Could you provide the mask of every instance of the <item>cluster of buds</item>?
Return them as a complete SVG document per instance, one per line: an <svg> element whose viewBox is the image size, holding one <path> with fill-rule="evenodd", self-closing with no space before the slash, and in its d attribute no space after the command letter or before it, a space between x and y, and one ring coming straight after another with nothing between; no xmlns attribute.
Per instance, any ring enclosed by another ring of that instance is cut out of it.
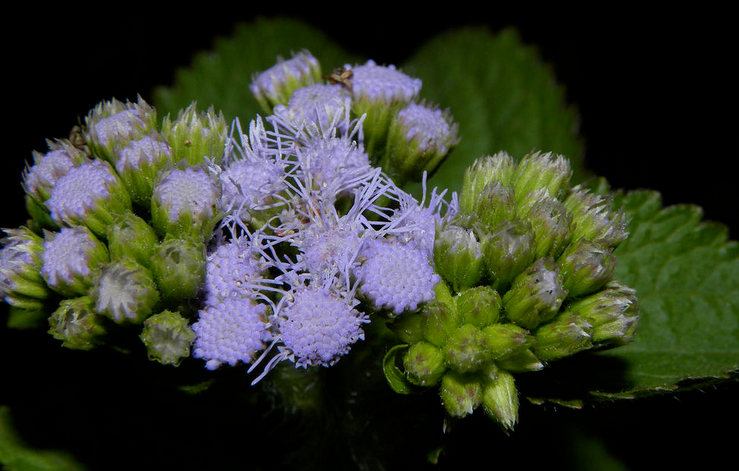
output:
<svg viewBox="0 0 739 471"><path fill-rule="evenodd" d="M420 98L423 81L405 74L392 65L384 66L370 60L363 64L346 64L324 75L318 61L307 52L301 52L254 77L251 90L266 113L282 115L293 121L313 121L325 128L336 114L350 113L352 119L363 119L362 127L364 147L371 160L372 165L380 167L399 187L408 181L419 181L424 172L432 173L458 142L458 127L449 112Z"/></svg>
<svg viewBox="0 0 739 471"><path fill-rule="evenodd" d="M627 343L632 339L640 316L634 291L612 279L616 260L612 251L628 236L622 212L611 212L609 199L580 186L570 187L571 168L562 156L538 153L527 154L518 164L504 152L479 159L466 171L459 199L459 211L438 228L434 249L435 266L443 281L436 287L436 298L417 312L400 317L392 326L404 343L390 352L393 357L402 354L402 375L413 386L439 387L442 403L450 416L459 417L472 413L479 406L506 429L512 429L518 418L518 396L513 375L540 370L548 363L592 348L607 348Z"/></svg>
<svg viewBox="0 0 739 471"><path fill-rule="evenodd" d="M0 258L0 294L18 316L34 314L48 317L51 334L69 348L87 350L112 341L116 333L131 331L124 325L140 325L139 335L151 359L175 365L188 355L195 336L187 320L193 313L187 301L197 295L204 281L206 246L220 217L220 183L209 169L223 157L226 137L225 118L211 110L199 113L193 104L173 119L158 120L156 110L141 99L136 103L125 103L115 100L98 104L88 115L83 128L74 128L70 138L49 142L47 153L33 152L33 162L26 167L22 183L30 219L22 227L7 230Z"/></svg>

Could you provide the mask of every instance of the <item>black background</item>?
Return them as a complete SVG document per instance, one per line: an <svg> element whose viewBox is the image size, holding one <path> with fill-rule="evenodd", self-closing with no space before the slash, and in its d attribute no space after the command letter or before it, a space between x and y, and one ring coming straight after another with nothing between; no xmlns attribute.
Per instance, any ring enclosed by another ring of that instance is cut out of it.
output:
<svg viewBox="0 0 739 471"><path fill-rule="evenodd" d="M463 5L446 5L456 10L405 16L373 6L374 13L357 13L354 6L335 2L318 9L298 13L354 51L382 63L401 64L426 38L446 29L468 24L488 26L493 32L507 26L517 27L525 43L536 45L544 61L552 65L559 82L566 86L568 101L579 108L588 166L618 188L660 190L666 204L694 203L703 207L707 218L728 224L734 239L739 234L735 191L736 82L734 41L736 36L726 11L658 11L607 8L561 11L538 10L535 6L515 12L496 8L483 12L462 10ZM138 93L148 100L153 86L170 84L177 68L187 66L193 53L210 48L216 36L228 35L237 21L249 21L259 14L285 13L286 9L248 6L217 11L204 5L157 13L128 6L126 10L104 15L85 11L44 12L30 11L4 19L4 92L2 197L1 227L16 227L24 222L20 173L33 150L45 151L45 139L66 137L70 128L98 102L112 98L135 100ZM594 411L584 422L610 432L610 451L625 457L634 470L669 455L700 458L707 464L732 451L723 427L735 427L737 386L727 385L684 393L675 398L647 399ZM8 377L14 383L39 373L32 358L12 358L11 375L0 374L0 391ZM26 390L16 386L0 402L23 403ZM0 330L3 355L16 355L11 339L4 327ZM648 455L662 439L672 443L657 456ZM36 378L28 384L49 384Z"/></svg>

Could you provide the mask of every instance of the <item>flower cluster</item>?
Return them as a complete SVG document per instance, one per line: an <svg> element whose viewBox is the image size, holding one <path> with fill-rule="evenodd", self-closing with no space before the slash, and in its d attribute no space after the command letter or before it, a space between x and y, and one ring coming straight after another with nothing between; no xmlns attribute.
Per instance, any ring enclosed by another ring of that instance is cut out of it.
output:
<svg viewBox="0 0 739 471"><path fill-rule="evenodd" d="M457 213L441 223L434 245L435 268L444 281L437 285L435 300L424 305L422 309L398 319L393 327L405 344L391 351L394 357L402 350L402 375L410 385L427 387L438 386L444 407L451 416L462 417L481 405L487 414L508 430L517 422L518 398L514 380L515 373L538 371L548 363L588 349L611 347L628 343L633 337L640 315L634 291L612 279L616 259L612 252L628 235L622 213L611 211L608 198L580 186L570 187L571 169L564 157L533 152L517 163L505 153L479 158L465 173Z"/></svg>

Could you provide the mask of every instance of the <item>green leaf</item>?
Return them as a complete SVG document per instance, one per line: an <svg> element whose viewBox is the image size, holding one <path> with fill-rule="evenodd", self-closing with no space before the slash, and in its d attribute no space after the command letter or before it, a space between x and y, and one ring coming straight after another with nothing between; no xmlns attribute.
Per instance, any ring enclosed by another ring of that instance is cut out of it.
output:
<svg viewBox="0 0 739 471"><path fill-rule="evenodd" d="M198 109L206 109L212 105L223 112L229 122L238 116L244 126L261 111L248 86L254 74L267 69L275 64L278 56L289 58L291 53L307 48L321 63L324 73L351 60L351 56L336 45L322 32L299 20L281 18L271 19L261 18L252 23L238 24L231 37L217 39L213 50L195 55L191 67L177 71L174 84L170 87L157 89L154 94L154 103L159 113L163 116L169 113L174 116L194 100L198 102Z"/></svg>
<svg viewBox="0 0 739 471"><path fill-rule="evenodd" d="M429 185L459 191L464 170L478 157L504 151L517 159L533 150L563 154L571 160L577 180L585 176L582 166L583 143L577 132L579 116L573 107L567 105L563 88L557 85L553 72L540 59L536 50L522 43L514 29L506 29L495 35L485 29L469 27L452 31L434 38L427 43L402 67L404 72L423 79L422 96L444 108L449 107L460 128L461 141L429 181Z"/></svg>
<svg viewBox="0 0 739 471"><path fill-rule="evenodd" d="M408 381L404 373L397 367L397 356L400 351L408 348L408 344L400 344L391 348L386 354L383 360L383 371L389 385L396 393L403 394L412 394L415 390L414 386Z"/></svg>
<svg viewBox="0 0 739 471"><path fill-rule="evenodd" d="M30 447L18 438L12 424L10 409L6 406L0 406L0 465L4 465L4 469L11 471L82 471L86 468L78 463L68 453L52 450L37 450Z"/></svg>
<svg viewBox="0 0 739 471"><path fill-rule="evenodd" d="M621 282L636 289L642 312L642 317L634 342L629 345L596 354L602 357L616 358L623 363L623 390L599 392L606 397L635 396L664 391L672 391L682 386L696 386L712 380L727 378L739 370L739 243L728 240L728 229L719 223L701 222L702 210L697 206L680 205L663 208L658 192L638 191L627 194L623 199L622 208L631 219L629 239L617 249L618 264L615 276Z"/></svg>

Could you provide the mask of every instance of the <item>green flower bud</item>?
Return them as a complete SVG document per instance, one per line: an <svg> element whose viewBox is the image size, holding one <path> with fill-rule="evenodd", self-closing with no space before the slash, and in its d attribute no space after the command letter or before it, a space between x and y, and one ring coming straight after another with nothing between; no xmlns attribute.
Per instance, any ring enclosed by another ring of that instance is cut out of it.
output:
<svg viewBox="0 0 739 471"><path fill-rule="evenodd" d="M128 143L119 152L115 167L131 196L132 202L140 208L149 211L149 204L159 172L172 164L172 150L163 137L153 133Z"/></svg>
<svg viewBox="0 0 739 471"><path fill-rule="evenodd" d="M591 293L600 289L611 280L617 261L611 250L586 239L580 239L568 246L558 260L563 278L563 288L568 291L570 297L574 298Z"/></svg>
<svg viewBox="0 0 739 471"><path fill-rule="evenodd" d="M536 344L533 348L533 352L541 361L552 361L592 348L592 338L593 328L586 320L575 315L563 313L551 322L540 326L535 332Z"/></svg>
<svg viewBox="0 0 739 471"><path fill-rule="evenodd" d="M177 312L166 310L147 318L144 322L144 327L140 337L147 349L149 360L155 360L163 364L178 366L182 359L190 355L190 348L194 341L196 336L186 320Z"/></svg>
<svg viewBox="0 0 739 471"><path fill-rule="evenodd" d="M434 247L434 260L437 273L450 284L452 289L457 292L476 285L482 276L484 267L480 243L472 230L468 230L458 226L449 225L441 229L437 234Z"/></svg>
<svg viewBox="0 0 739 471"><path fill-rule="evenodd" d="M466 373L478 370L483 367L489 359L487 342L485 337L479 328L469 324L465 324L456 329L450 336L444 348L445 357L449 366L454 370L461 373Z"/></svg>
<svg viewBox="0 0 739 471"><path fill-rule="evenodd" d="M403 357L403 366L409 381L414 384L422 386L433 386L439 381L447 369L444 355L439 348L427 342L421 341L410 346Z"/></svg>
<svg viewBox="0 0 739 471"><path fill-rule="evenodd" d="M150 260L159 243L158 238L152 227L139 217L132 213L129 213L116 217L107 229L108 247L112 260L131 259L148 268L150 267Z"/></svg>
<svg viewBox="0 0 739 471"><path fill-rule="evenodd" d="M503 297L503 303L508 319L525 328L531 329L555 316L567 294L562 285L562 278L558 268L554 261L548 258L538 260L515 279L510 289Z"/></svg>
<svg viewBox="0 0 739 471"><path fill-rule="evenodd" d="M489 353L491 359L496 361L519 353L525 349L531 347L535 342L534 337L530 334L528 330L510 323L501 324L500 323L490 325L482 329L482 332L485 337Z"/></svg>
<svg viewBox="0 0 739 471"><path fill-rule="evenodd" d="M185 110L181 110L176 120L171 121L168 115L162 122L162 132L172 148L172 161L177 162L184 160L190 165L198 165L208 161L216 165L220 164L224 154L227 129L226 122L222 112L216 113L213 107L209 108L207 112L203 113L196 110L196 103L192 102Z"/></svg>
<svg viewBox="0 0 739 471"><path fill-rule="evenodd" d="M130 141L142 138L156 128L157 120L156 110L140 98L135 104L129 102L123 103L115 99L108 102L101 102L89 113L86 119L86 140L92 155L102 158L114 165L118 159L118 152Z"/></svg>
<svg viewBox="0 0 739 471"><path fill-rule="evenodd" d="M291 96L296 89L316 84L321 80L321 67L319 61L306 50L293 55L291 59L285 60L279 57L277 64L265 71L253 77L250 89L255 98L267 115L272 114L273 107L279 104L287 105Z"/></svg>
<svg viewBox="0 0 739 471"><path fill-rule="evenodd" d="M435 300L425 304L421 313L424 319L423 326L423 338L430 343L440 348L445 345L451 333L456 329L459 324L456 310L445 303Z"/></svg>
<svg viewBox="0 0 739 471"><path fill-rule="evenodd" d="M483 257L491 279L493 280L492 284L498 291L503 292L507 289L513 279L535 260L535 245L534 236L529 223L518 220L504 222L492 232L481 236Z"/></svg>
<svg viewBox="0 0 739 471"><path fill-rule="evenodd" d="M512 430L517 422L518 418L519 401L514 379L513 375L506 371L498 369L497 378L493 379L486 379L483 384L482 391L481 403L486 414L498 423L506 430Z"/></svg>
<svg viewBox="0 0 739 471"><path fill-rule="evenodd" d="M459 196L460 211L470 214L476 212L476 208L478 197L483 191L488 184L495 181L504 186L510 186L512 176L516 168L516 163L506 152L500 152L492 156L481 157L475 160L465 171Z"/></svg>
<svg viewBox="0 0 739 471"><path fill-rule="evenodd" d="M0 298L12 306L28 310L38 310L44 308L44 302L51 293L44 279L39 272L42 266L43 239L26 227L21 227L17 229L5 229L6 237L1 240L3 247L0 253Z"/></svg>
<svg viewBox="0 0 739 471"><path fill-rule="evenodd" d="M593 193L579 185L571 189L564 201L565 208L573 215L573 227L570 240L584 238L607 247L615 248L628 237L627 222L622 210L615 213L610 210L610 199Z"/></svg>
<svg viewBox="0 0 739 471"><path fill-rule="evenodd" d="M540 360L533 352L530 348L526 348L508 356L506 356L496 361L497 365L502 369L511 373L519 373L539 371L544 368L544 364Z"/></svg>
<svg viewBox="0 0 739 471"><path fill-rule="evenodd" d="M473 210L478 219L479 223L492 230L497 227L503 222L514 218L516 207L512 188L497 181L490 181L477 196L474 203Z"/></svg>
<svg viewBox="0 0 739 471"><path fill-rule="evenodd" d="M417 312L410 312L394 318L392 322L387 324L390 329L396 334L403 343L412 344L423 340L423 332L425 321L426 323L425 316L419 311Z"/></svg>
<svg viewBox="0 0 739 471"><path fill-rule="evenodd" d="M150 267L164 302L169 304L176 303L195 296L198 292L205 280L206 257L204 244L187 238L183 239L169 237L161 242L151 259Z"/></svg>
<svg viewBox="0 0 739 471"><path fill-rule="evenodd" d="M49 318L49 332L56 340L61 340L63 346L71 349L88 350L103 344L103 337L106 332L106 319L95 311L93 301L89 295L75 298L61 300L57 310L53 312Z"/></svg>
<svg viewBox="0 0 739 471"><path fill-rule="evenodd" d="M572 217L561 202L549 196L546 189L541 189L529 193L520 204L518 211L518 217L531 223L536 248L535 253L535 258L549 257L557 258L564 249L569 239Z"/></svg>
<svg viewBox="0 0 739 471"><path fill-rule="evenodd" d="M545 153L535 152L524 156L519 163L512 178L516 201L520 203L526 199L528 194L545 188L551 198L559 198L562 193L568 189L572 173L569 162L564 156Z"/></svg>
<svg viewBox="0 0 739 471"><path fill-rule="evenodd" d="M613 281L608 283L604 289L572 303L567 307L566 312L572 313L591 324L593 328L592 339L593 343L600 346L605 345L615 346L628 344L632 339L638 324L641 315L636 296L635 290Z"/></svg>
<svg viewBox="0 0 739 471"><path fill-rule="evenodd" d="M498 320L502 303L499 293L489 286L479 286L477 287L468 289L460 293L456 300L456 307L461 319L461 323L473 325L480 328L496 323Z"/></svg>
<svg viewBox="0 0 739 471"><path fill-rule="evenodd" d="M440 391L442 403L448 413L453 417L462 417L473 412L479 406L482 399L482 385L480 380L477 376L465 375L453 371L449 371L442 377Z"/></svg>
<svg viewBox="0 0 739 471"><path fill-rule="evenodd" d="M151 273L148 269L131 260L120 260L108 264L103 267L95 281L90 295L95 307L95 311L111 319L117 323L142 323L154 310L158 305L160 298L157 288Z"/></svg>

